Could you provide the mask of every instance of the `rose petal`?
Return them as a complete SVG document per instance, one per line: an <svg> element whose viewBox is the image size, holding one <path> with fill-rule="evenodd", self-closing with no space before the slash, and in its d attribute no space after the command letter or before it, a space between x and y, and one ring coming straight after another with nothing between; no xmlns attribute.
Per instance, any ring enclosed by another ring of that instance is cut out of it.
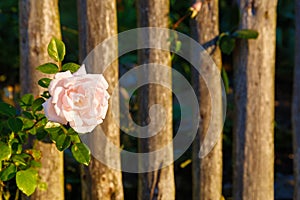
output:
<svg viewBox="0 0 300 200"><path fill-rule="evenodd" d="M98 115L103 119L105 119L107 112L108 108L108 104L104 106L103 106L101 110L101 113Z"/></svg>
<svg viewBox="0 0 300 200"><path fill-rule="evenodd" d="M73 76L86 75L87 74L85 66L85 64L82 64L80 68L74 73L73 72Z"/></svg>
<svg viewBox="0 0 300 200"><path fill-rule="evenodd" d="M57 73L55 77L51 82L48 89L52 97L43 105L45 109L48 119L57 122L66 124L68 122L73 129L80 133L84 133L91 132L98 124L102 123L106 115L108 108L108 100L110 96L106 90L109 86L107 82L102 74L86 74L86 70L84 64L72 75L69 71Z"/></svg>
<svg viewBox="0 0 300 200"><path fill-rule="evenodd" d="M80 133L84 134L82 133L87 133L91 132L95 129L97 125L93 125L91 126L72 126L72 127L76 132Z"/></svg>
<svg viewBox="0 0 300 200"><path fill-rule="evenodd" d="M42 104L42 105L44 109L45 115L49 121L57 122L63 124L67 124L67 121L63 118L58 115L57 114L55 111L54 106L55 105L51 103L52 99L52 97L50 97L47 101Z"/></svg>
<svg viewBox="0 0 300 200"><path fill-rule="evenodd" d="M64 88L59 86L55 88L54 87L52 98L52 103L57 103L60 99L60 95L64 90Z"/></svg>
<svg viewBox="0 0 300 200"><path fill-rule="evenodd" d="M84 124L89 125L87 126L97 125L98 124L96 118L87 118L83 119Z"/></svg>
<svg viewBox="0 0 300 200"><path fill-rule="evenodd" d="M100 85L102 87L100 88L107 89L108 89L109 86L108 83L102 74L99 74L97 85Z"/></svg>
<svg viewBox="0 0 300 200"><path fill-rule="evenodd" d="M60 72L55 75L55 79L58 79L56 80L66 78L73 77L72 73L68 70L69 71L61 72Z"/></svg>
<svg viewBox="0 0 300 200"><path fill-rule="evenodd" d="M62 110L62 112L65 118L68 122L73 122L77 115L78 115L75 111L71 110L71 111ZM80 125L82 125L82 121L80 119L81 123ZM78 121L77 123L79 123Z"/></svg>

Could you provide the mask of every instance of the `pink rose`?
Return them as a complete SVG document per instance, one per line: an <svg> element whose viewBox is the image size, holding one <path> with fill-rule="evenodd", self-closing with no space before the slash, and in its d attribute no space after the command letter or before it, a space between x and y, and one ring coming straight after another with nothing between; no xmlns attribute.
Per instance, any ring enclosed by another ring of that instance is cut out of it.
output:
<svg viewBox="0 0 300 200"><path fill-rule="evenodd" d="M202 6L202 2L200 1L195 3L192 5L192 7L193 9L198 12L200 11Z"/></svg>
<svg viewBox="0 0 300 200"><path fill-rule="evenodd" d="M190 7L191 12L192 10L191 18L194 18L200 11L202 6L202 2L200 1L199 1L195 3Z"/></svg>
<svg viewBox="0 0 300 200"><path fill-rule="evenodd" d="M79 133L84 133L91 132L97 125L102 123L106 115L108 108L108 100L110 96L107 92L108 84L102 74L87 74L83 64L78 71L73 74L69 71L57 73L51 82L48 89L51 96L43 105L45 114L49 121L57 122L63 124L69 123L74 130Z"/></svg>

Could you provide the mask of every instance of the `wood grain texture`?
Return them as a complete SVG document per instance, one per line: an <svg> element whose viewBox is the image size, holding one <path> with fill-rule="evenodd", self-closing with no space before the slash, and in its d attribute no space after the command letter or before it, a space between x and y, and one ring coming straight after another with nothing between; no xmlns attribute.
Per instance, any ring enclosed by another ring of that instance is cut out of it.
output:
<svg viewBox="0 0 300 200"><path fill-rule="evenodd" d="M259 200L274 199L274 89L275 57L276 23L276 14L277 0L237 0L241 16L240 28L245 29L253 29L258 31L260 36L255 40L239 40L237 44L234 56L235 80L235 112L236 116L234 122L234 156L235 160L234 173L234 188L233 195L236 200L242 199L246 200L255 199Z"/></svg>
<svg viewBox="0 0 300 200"><path fill-rule="evenodd" d="M20 30L20 72L21 90L23 94L28 93L33 93L36 98L44 91L37 83L40 78L48 76L37 71L36 67L47 62L53 62L47 52L47 47L52 37L61 38L60 22L58 8L58 0L46 0L42 1L36 0L19 0L19 6L20 14L19 18ZM63 153L57 150L55 144L39 142L36 146L42 153L42 160L41 158L42 168L38 171L42 181L48 183L48 189L45 191L36 190L36 192L32 195L31 199L42 200L46 199L49 200L60 200L64 199L64 186L63 163Z"/></svg>
<svg viewBox="0 0 300 200"><path fill-rule="evenodd" d="M117 34L117 27L116 4L116 0L78 0L79 33L80 60L82 61L96 46L109 37ZM82 170L82 198L86 200L88 199L115 200L121 200L125 197L123 196L122 175L121 171L115 170L98 161L93 157L89 166ZM110 98L108 113L101 127L109 140L113 142L115 146L120 146L120 130L112 115L111 109L113 105L115 110L119 110L119 101L116 97L112 103L112 98ZM105 72L104 75L109 85L108 91L111 95L114 90L118 90L118 62L114 61ZM107 145L100 148L102 148L106 162L114 162L118 165L120 165L120 155L114 157L110 157L112 151ZM103 73L103 68L96 63L86 66L88 73ZM117 54L117 52L112 52L111 48L107 45L107 51L100 55L99 56L103 59L107 59L111 53ZM94 134L98 132L100 127L98 127L94 130ZM116 120L118 117L119 113L116 113Z"/></svg>
<svg viewBox="0 0 300 200"><path fill-rule="evenodd" d="M199 157L200 146L206 134L208 127L211 122L211 98L205 82L196 70L193 70L192 80L193 86L197 94L198 99L200 103L200 110L201 120L196 138L193 144L193 161L192 165L193 181L193 200L212 200L221 199L222 195L222 137L218 138L218 141L210 153L205 157L201 159ZM220 49L215 45L208 46L207 44L215 44L215 39L219 34L219 17L218 0L211 0L209 1L204 1L201 9L196 19L191 22L193 37L202 45L203 45L209 54L213 59L217 67L221 70L222 64ZM210 82L220 86L218 91L221 91L220 77L212 77L216 80L211 80ZM219 119L213 119L215 123L222 124L222 113L220 113ZM220 92L218 101L220 106L222 106L222 97ZM208 67L204 67L205 70L211 70L212 65Z"/></svg>
<svg viewBox="0 0 300 200"><path fill-rule="evenodd" d="M296 16L295 14L296 24L296 35L295 40L296 38L295 49L295 56L294 77L293 91L292 110L292 117L293 135L293 139L294 161L294 175L295 179L294 194L294 199L296 200L300 199L300 81L300 37L300 0L296 0L295 3L295 10Z"/></svg>
<svg viewBox="0 0 300 200"><path fill-rule="evenodd" d="M159 120L163 117L161 112L156 112L151 119L151 123L148 114L149 109L154 103L163 106L165 114L164 119L166 120L163 127L155 136L139 140L139 152L151 152L160 148L165 147L168 143L172 142L173 135L172 122L172 91L157 84L149 84L143 88L139 95L139 115L141 125L147 125L148 123L159 124L158 120ZM171 200L175 199L175 186L174 179L173 164L153 172L143 173L139 174L138 189L138 200ZM169 0L138 0L137 3L138 27L155 27L168 28ZM170 52L162 51L155 49L146 49L138 51L138 55L139 65L143 64L152 63L158 64L170 67L171 65ZM153 70L150 66L145 73L147 74L148 80L167 80L170 86L172 86L172 78L171 73ZM169 149L165 153L165 155L159 155L159 157L163 157L169 160L173 158L173 149ZM160 162L158 157L156 155L152 157L150 162ZM148 131L150 134L152 130L149 125ZM168 35L165 35L160 38L168 38ZM150 43L156 41L151 41L151 36L148 42ZM163 40L155 42L168 42Z"/></svg>

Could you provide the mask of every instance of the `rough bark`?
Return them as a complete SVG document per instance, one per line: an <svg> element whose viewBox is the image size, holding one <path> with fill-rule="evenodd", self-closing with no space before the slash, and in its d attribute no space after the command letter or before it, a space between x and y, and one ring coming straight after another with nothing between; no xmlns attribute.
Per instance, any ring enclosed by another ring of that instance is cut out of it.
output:
<svg viewBox="0 0 300 200"><path fill-rule="evenodd" d="M219 138L215 146L207 156L201 159L199 157L200 146L205 135L208 127L211 122L211 100L209 92L204 81L194 69L192 77L192 82L197 94L200 105L200 110L201 120L197 136L193 144L193 162L192 166L193 178L193 199L196 200L202 199L207 200L221 199L222 195L222 137ZM192 21L192 33L194 37L200 44L204 46L209 54L213 59L217 67L221 69L222 65L220 49L215 45L209 46L206 44L214 44L215 39L219 34L219 17L218 0L212 0L210 1L204 1L203 5L196 19ZM217 124L222 124L222 113L220 113L220 118L214 120ZM220 77L216 77L215 83L220 85L220 91L221 89ZM221 105L222 96L220 96L219 99ZM209 71L212 68L208 67Z"/></svg>
<svg viewBox="0 0 300 200"><path fill-rule="evenodd" d="M154 103L163 106L165 113L164 119L166 120L162 129L155 136L139 140L139 152L151 152L163 147L172 141L173 134L172 123L172 94L170 90L159 85L149 84L143 88L140 94L139 107L140 125L147 125L148 123L159 124L158 119L159 121L162 117L160 112L155 113L151 119L151 123L147 112ZM173 164L158 170L146 173L140 173L138 180L138 199L143 200L151 199L170 200L175 199L175 190ZM169 1L168 0L137 0L138 24L139 27L155 27L168 28ZM162 51L155 49L148 49L146 50L140 50L138 53L139 64L153 63L171 67L170 52ZM163 73L160 71L155 71L150 66L147 70L147 75L149 80L168 80L170 87L172 84L171 73ZM168 160L173 158L173 150L169 148L165 155L159 155L159 157L164 157ZM148 159L151 159L150 163L160 162L157 155ZM166 41L155 41L158 42L168 42ZM148 131L151 132L150 125ZM166 38L169 36L164 36L162 38Z"/></svg>
<svg viewBox="0 0 300 200"><path fill-rule="evenodd" d="M234 129L234 155L235 159L234 174L234 189L233 193L234 199L255 199L259 200L274 199L274 100L274 83L275 61L276 20L276 12L277 0L271 0L267 1L263 0L238 0L239 9L241 14L241 19L240 28L257 30L260 34L256 40L242 40L238 41L234 57L235 75L235 95L236 115Z"/></svg>
<svg viewBox="0 0 300 200"><path fill-rule="evenodd" d="M117 27L116 4L116 0L78 0L79 34L80 59L81 61L99 44L104 40L112 36L117 34ZM97 160L93 157L89 166L82 170L83 174L82 179L82 185L83 189L82 194L83 199L119 200L123 199L122 175L121 171L114 170ZM120 146L120 130L112 115L111 109L112 105L118 111L119 101L117 97L113 103L111 98L109 104L109 109L103 124L100 125L109 140L113 142L115 146ZM108 70L105 71L104 75L109 85L108 93L112 94L113 90L118 89L118 62L116 61L110 65ZM111 151L108 146L101 147L105 153L105 159L108 162L120 163L120 157L110 157ZM91 66L86 66L89 73L102 73L100 66L95 65ZM107 51L102 54L103 58L107 57L112 50L109 51L109 46ZM93 131L97 132L99 127Z"/></svg>
<svg viewBox="0 0 300 200"><path fill-rule="evenodd" d="M3 188L3 183L4 182L0 181L0 200L4 199L3 198L3 190L4 186Z"/></svg>
<svg viewBox="0 0 300 200"><path fill-rule="evenodd" d="M46 76L36 70L36 67L47 62L53 62L47 52L47 47L52 37L61 38L60 22L58 8L58 0L47 0L43 1L35 0L19 0L20 12L20 16L19 20L20 24L20 65L21 89L23 94L28 93L33 93L36 97L40 95L43 90L37 83L40 78ZM41 150L42 154L42 160L41 158L42 168L38 171L42 181L48 183L48 189L45 191L36 190L36 192L32 195L31 199L40 199L55 200L64 199L64 186L63 163L63 153L57 150L55 144L39 142L36 146L37 149Z"/></svg>
<svg viewBox="0 0 300 200"><path fill-rule="evenodd" d="M296 16L295 14L296 26L296 31L295 56L294 77L293 93L292 112L292 116L293 136L294 159L294 175L295 179L294 194L294 198L295 200L300 199L300 81L300 38L299 40L300 32L300 0L296 0L295 6L295 10Z"/></svg>

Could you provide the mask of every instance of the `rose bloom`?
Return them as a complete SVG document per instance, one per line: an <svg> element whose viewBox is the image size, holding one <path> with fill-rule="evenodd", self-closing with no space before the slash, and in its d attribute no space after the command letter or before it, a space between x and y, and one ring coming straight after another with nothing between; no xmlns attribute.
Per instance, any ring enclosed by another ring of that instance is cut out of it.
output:
<svg viewBox="0 0 300 200"><path fill-rule="evenodd" d="M197 17L196 16L200 11L202 6L202 2L200 1L199 1L195 3L190 7L191 12L192 10L191 18Z"/></svg>
<svg viewBox="0 0 300 200"><path fill-rule="evenodd" d="M200 1L195 3L192 5L192 7L195 11L200 12L202 6L202 2Z"/></svg>
<svg viewBox="0 0 300 200"><path fill-rule="evenodd" d="M84 133L91 132L97 125L102 123L106 115L108 108L108 103L109 95L107 91L108 84L102 74L87 74L83 64L78 71L73 74L69 71L57 73L52 81L51 81L48 89L51 96L43 105L45 114L49 121L57 122L63 124L69 124L77 133Z"/></svg>

